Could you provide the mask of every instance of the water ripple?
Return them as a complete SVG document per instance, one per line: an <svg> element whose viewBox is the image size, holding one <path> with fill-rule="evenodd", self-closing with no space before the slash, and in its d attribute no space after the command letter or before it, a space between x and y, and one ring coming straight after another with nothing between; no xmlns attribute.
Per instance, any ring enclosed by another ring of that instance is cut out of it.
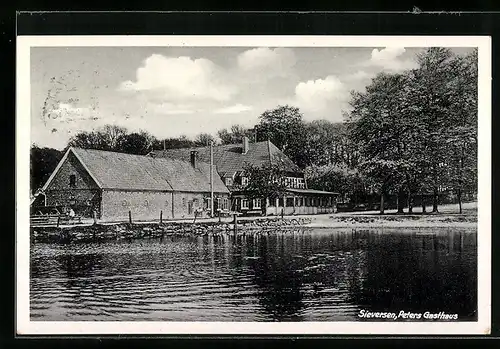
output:
<svg viewBox="0 0 500 349"><path fill-rule="evenodd" d="M392 233L376 231L324 230L297 234L266 235L218 239L177 237L162 241L150 240L127 242L91 243L65 245L36 243L31 248L30 304L32 320L104 321L109 320L152 321L330 321L357 320L356 314L362 309L377 310L399 308L414 310L445 307L448 312L457 312L470 320L474 320L477 298L476 233L464 230L439 234Z"/></svg>

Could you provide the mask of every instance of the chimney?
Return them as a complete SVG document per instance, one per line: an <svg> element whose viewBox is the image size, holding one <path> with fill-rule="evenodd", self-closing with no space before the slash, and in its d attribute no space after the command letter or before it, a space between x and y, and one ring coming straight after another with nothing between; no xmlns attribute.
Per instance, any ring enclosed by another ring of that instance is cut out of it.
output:
<svg viewBox="0 0 500 349"><path fill-rule="evenodd" d="M247 136L244 136L243 139L243 148L242 153L245 154L248 152L249 148L249 140Z"/></svg>
<svg viewBox="0 0 500 349"><path fill-rule="evenodd" d="M193 168L197 168L197 158L198 152L196 151L191 151L190 161Z"/></svg>

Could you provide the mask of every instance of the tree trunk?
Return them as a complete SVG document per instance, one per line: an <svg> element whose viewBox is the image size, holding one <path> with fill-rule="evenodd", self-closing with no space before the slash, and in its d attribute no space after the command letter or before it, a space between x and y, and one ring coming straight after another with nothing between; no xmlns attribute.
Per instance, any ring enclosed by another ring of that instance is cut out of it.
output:
<svg viewBox="0 0 500 349"><path fill-rule="evenodd" d="M381 215L384 214L384 195L383 191L380 195L380 213Z"/></svg>
<svg viewBox="0 0 500 349"><path fill-rule="evenodd" d="M408 212L409 214L413 213L413 208L412 203L413 205L412 198L412 194L411 190L408 190Z"/></svg>
<svg viewBox="0 0 500 349"><path fill-rule="evenodd" d="M398 192L397 201L397 213L404 213L404 193L403 188L400 188Z"/></svg>
<svg viewBox="0 0 500 349"><path fill-rule="evenodd" d="M425 196L424 194L421 194L421 199L422 213L426 213L426 209Z"/></svg>
<svg viewBox="0 0 500 349"><path fill-rule="evenodd" d="M462 151L460 161L459 183L458 196L459 209L459 213L462 214L462 192L463 178L464 158L465 157L464 153L465 149L465 145L463 145L461 151Z"/></svg>
<svg viewBox="0 0 500 349"><path fill-rule="evenodd" d="M459 187L458 192L458 199L459 209L459 213L462 214L462 191Z"/></svg>
<svg viewBox="0 0 500 349"><path fill-rule="evenodd" d="M439 198L438 193L438 189L439 188L435 187L433 193L433 208L432 212L434 213L438 213L438 200Z"/></svg>

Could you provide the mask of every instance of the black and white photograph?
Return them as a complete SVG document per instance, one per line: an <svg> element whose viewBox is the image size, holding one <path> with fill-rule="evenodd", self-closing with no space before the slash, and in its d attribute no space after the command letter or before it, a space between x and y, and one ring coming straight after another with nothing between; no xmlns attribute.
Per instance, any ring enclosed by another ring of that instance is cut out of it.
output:
<svg viewBox="0 0 500 349"><path fill-rule="evenodd" d="M197 37L193 36L47 37L19 37L17 57L17 296L18 328L23 333L49 334L56 333L304 333L325 334L402 333L477 334L490 331L490 86L491 82L490 43L488 37Z"/></svg>

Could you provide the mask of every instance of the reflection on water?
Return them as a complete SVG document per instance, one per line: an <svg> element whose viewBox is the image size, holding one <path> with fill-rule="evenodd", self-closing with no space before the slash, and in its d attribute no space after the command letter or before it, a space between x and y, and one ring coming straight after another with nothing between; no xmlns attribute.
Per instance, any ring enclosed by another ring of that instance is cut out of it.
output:
<svg viewBox="0 0 500 349"><path fill-rule="evenodd" d="M259 235L255 236L178 237L155 240L60 245L56 244L32 244L31 249L30 303L32 320L60 321L105 320L192 321L357 321L359 310L380 311L444 312L459 314L459 320L476 321L477 285L477 255L476 232L472 230L346 230L334 229Z"/></svg>

